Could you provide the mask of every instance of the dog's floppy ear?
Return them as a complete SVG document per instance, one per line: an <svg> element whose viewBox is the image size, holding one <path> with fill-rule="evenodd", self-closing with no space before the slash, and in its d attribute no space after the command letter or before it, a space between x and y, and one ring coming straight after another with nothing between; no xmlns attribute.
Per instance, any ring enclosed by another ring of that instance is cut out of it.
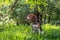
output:
<svg viewBox="0 0 60 40"><path fill-rule="evenodd" d="M32 22L36 21L37 17L33 14L29 14L27 17L28 20Z"/></svg>

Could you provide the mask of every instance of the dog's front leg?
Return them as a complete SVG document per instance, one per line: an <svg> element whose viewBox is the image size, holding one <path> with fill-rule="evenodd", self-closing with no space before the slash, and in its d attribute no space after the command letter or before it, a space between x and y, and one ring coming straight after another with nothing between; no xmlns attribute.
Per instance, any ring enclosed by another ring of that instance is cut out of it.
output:
<svg viewBox="0 0 60 40"><path fill-rule="evenodd" d="M38 28L38 30L39 34L43 34L44 32L39 29L41 28Z"/></svg>
<svg viewBox="0 0 60 40"><path fill-rule="evenodd" d="M31 32L34 33L35 33L34 27L32 22L30 25L31 25Z"/></svg>

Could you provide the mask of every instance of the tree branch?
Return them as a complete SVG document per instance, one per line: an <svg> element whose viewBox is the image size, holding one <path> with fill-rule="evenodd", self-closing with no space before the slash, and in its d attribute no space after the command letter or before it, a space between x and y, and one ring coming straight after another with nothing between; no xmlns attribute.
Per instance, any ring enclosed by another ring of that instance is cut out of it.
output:
<svg viewBox="0 0 60 40"><path fill-rule="evenodd" d="M12 6L11 9L12 11L14 7L18 1L19 0L16 0Z"/></svg>

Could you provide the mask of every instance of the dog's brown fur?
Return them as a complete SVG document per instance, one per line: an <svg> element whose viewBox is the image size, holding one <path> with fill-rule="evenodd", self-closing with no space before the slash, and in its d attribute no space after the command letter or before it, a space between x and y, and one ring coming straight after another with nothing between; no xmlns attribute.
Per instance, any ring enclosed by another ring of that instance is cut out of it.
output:
<svg viewBox="0 0 60 40"><path fill-rule="evenodd" d="M27 17L27 18L32 24L32 31L35 31L37 28L37 30L40 34L41 29L39 28L41 28L39 22L37 22L37 18L36 15L32 14L29 14Z"/></svg>

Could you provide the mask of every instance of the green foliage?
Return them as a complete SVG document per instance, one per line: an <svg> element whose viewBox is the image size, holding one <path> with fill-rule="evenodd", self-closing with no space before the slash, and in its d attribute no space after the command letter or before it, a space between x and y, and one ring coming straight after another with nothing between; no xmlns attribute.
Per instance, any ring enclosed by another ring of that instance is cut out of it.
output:
<svg viewBox="0 0 60 40"><path fill-rule="evenodd" d="M42 25L44 33L42 36L42 34L34 33L31 32L31 26L25 25L18 25L20 26L11 24L7 24L2 26L1 24L0 29L0 40L3 40L1 39L6 40L60 40L60 26L57 26L57 27L54 25L48 24Z"/></svg>
<svg viewBox="0 0 60 40"><path fill-rule="evenodd" d="M8 5L6 6L11 5L11 3L15 0L0 0L0 7L3 5Z"/></svg>
<svg viewBox="0 0 60 40"><path fill-rule="evenodd" d="M46 16L46 20L48 20L50 16L50 20L52 21L53 20L60 20L60 11L59 13L60 9L60 5L59 7L60 1L60 0L18 0L18 1L13 8L13 10L10 10L13 5L15 1L16 0L0 0L0 12L2 15L3 13L5 17L5 15L9 16L9 18L14 19L14 21L24 24L25 22L26 16L30 13L32 13L36 12L36 9L39 13L40 11L40 15L41 13L43 17L42 18L43 20ZM57 18L58 16L58 19Z"/></svg>

